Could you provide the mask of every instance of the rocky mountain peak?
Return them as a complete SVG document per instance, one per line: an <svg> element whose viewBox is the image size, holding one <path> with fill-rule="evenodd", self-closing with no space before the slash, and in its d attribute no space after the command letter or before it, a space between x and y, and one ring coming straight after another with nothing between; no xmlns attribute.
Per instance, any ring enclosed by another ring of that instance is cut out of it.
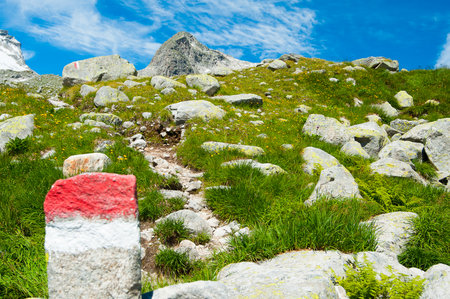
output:
<svg viewBox="0 0 450 299"><path fill-rule="evenodd" d="M26 65L21 48L20 42L16 40L13 36L9 35L7 30L0 30L0 70L8 70L20 72L25 71L31 71L31 69Z"/></svg>
<svg viewBox="0 0 450 299"><path fill-rule="evenodd" d="M254 66L255 64L249 62L236 59L219 51L210 49L206 46L198 41L193 35L187 32L178 32L168 40L158 49L150 63L147 67L139 72L139 76L149 76L160 75L167 76L182 75L198 73L208 73L215 68L220 67L227 67L234 70L237 70Z"/></svg>

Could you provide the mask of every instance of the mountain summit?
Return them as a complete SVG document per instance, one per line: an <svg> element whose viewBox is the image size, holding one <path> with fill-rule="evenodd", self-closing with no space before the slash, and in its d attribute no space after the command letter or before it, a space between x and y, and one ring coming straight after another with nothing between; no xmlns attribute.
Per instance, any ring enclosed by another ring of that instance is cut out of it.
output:
<svg viewBox="0 0 450 299"><path fill-rule="evenodd" d="M148 66L139 72L139 76L145 77L149 76L160 75L166 76L183 75L197 73L207 73L218 67L226 67L235 70L251 67L255 65L253 63L236 59L219 51L210 49L201 43L191 34L187 32L179 32L168 40L159 48Z"/></svg>
<svg viewBox="0 0 450 299"><path fill-rule="evenodd" d="M32 71L26 64L23 55L20 42L18 41L12 36L8 34L8 31L4 30L0 30L0 70L10 70L19 72L26 71Z"/></svg>

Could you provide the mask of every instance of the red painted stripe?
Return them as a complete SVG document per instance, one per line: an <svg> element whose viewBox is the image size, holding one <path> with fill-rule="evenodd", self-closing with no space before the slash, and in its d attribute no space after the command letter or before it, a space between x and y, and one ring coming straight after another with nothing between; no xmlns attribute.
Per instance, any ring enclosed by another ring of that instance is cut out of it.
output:
<svg viewBox="0 0 450 299"><path fill-rule="evenodd" d="M87 218L96 218L113 219L125 216L132 216L137 217L138 213L138 209L136 193L136 178L132 175L122 175L106 173L91 173L79 175L71 178L56 181L48 193L44 203L44 209L47 222L51 221L56 217L63 217L63 218L80 216Z"/></svg>

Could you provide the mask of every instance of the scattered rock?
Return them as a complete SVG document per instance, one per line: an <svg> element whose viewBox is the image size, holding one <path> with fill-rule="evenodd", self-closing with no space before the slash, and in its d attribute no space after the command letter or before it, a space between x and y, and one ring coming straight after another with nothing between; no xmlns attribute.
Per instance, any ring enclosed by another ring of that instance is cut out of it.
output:
<svg viewBox="0 0 450 299"><path fill-rule="evenodd" d="M171 112L176 124L180 125L193 118L199 117L206 121L214 118L221 119L225 115L225 111L209 102L204 100L193 100L189 101L185 101L169 105L164 108Z"/></svg>
<svg viewBox="0 0 450 299"><path fill-rule="evenodd" d="M303 127L302 132L308 135L316 135L320 136L320 139L328 143L337 145L344 144L352 139L352 137L347 131L347 127L342 124L337 120L333 118L324 116L319 114L310 114L308 118Z"/></svg>
<svg viewBox="0 0 450 299"><path fill-rule="evenodd" d="M19 116L8 119L0 122L0 153L5 151L6 144L11 140L17 138L24 139L27 137L32 135L35 127L34 122L34 114L28 114L30 115Z"/></svg>
<svg viewBox="0 0 450 299"><path fill-rule="evenodd" d="M157 289L149 293L143 294L142 299L170 299L181 298L212 299L227 299L232 298L237 295L233 288L229 287L224 284L220 282L214 281L195 281L195 282L172 285L162 288Z"/></svg>
<svg viewBox="0 0 450 299"><path fill-rule="evenodd" d="M105 123L114 126L120 126L122 123L122 119L119 117L113 114L107 113L101 113L89 112L91 113L86 113L81 115L79 118L81 122L83 122L87 119Z"/></svg>
<svg viewBox="0 0 450 299"><path fill-rule="evenodd" d="M84 84L83 84L80 89L80 94L84 97L93 92L96 92L97 90L97 88Z"/></svg>
<svg viewBox="0 0 450 299"><path fill-rule="evenodd" d="M226 143L209 141L210 142L204 142L201 146L201 148L209 152L218 152L226 150L235 150L244 155L249 156L255 156L264 154L264 150L260 147L254 146L235 144Z"/></svg>
<svg viewBox="0 0 450 299"><path fill-rule="evenodd" d="M436 264L431 267L425 272L424 277L427 281L427 282L421 295L420 299L450 298L450 266L443 264Z"/></svg>
<svg viewBox="0 0 450 299"><path fill-rule="evenodd" d="M322 150L317 148L311 147L307 147L302 151L302 156L306 163L303 167L303 169L307 174L312 175L314 170L322 171L323 170L331 167L340 165L339 161L334 157Z"/></svg>
<svg viewBox="0 0 450 299"><path fill-rule="evenodd" d="M217 67L212 70L211 74L215 76L225 76L229 75L233 73L233 70L231 68L225 67Z"/></svg>
<svg viewBox="0 0 450 299"><path fill-rule="evenodd" d="M399 177L411 178L423 184L425 184L424 180L412 169L410 165L404 162L400 161L390 158L385 158L377 161L369 165L373 172L388 176Z"/></svg>
<svg viewBox="0 0 450 299"><path fill-rule="evenodd" d="M92 172L102 172L108 165L112 163L110 159L105 154L101 153L92 153L88 154L83 154L71 156L64 161L63 170L63 175L67 177L73 176L81 173Z"/></svg>
<svg viewBox="0 0 450 299"><path fill-rule="evenodd" d="M384 102L383 104L373 105L376 108L380 109L384 114L385 115L389 117L394 117L398 116L399 113L398 110L391 106L392 105L388 102Z"/></svg>
<svg viewBox="0 0 450 299"><path fill-rule="evenodd" d="M281 69L287 69L288 67L288 66L284 61L277 59L268 64L268 69L273 71Z"/></svg>
<svg viewBox="0 0 450 299"><path fill-rule="evenodd" d="M394 96L400 108L405 108L413 106L413 97L409 95L406 91L400 91Z"/></svg>
<svg viewBox="0 0 450 299"><path fill-rule="evenodd" d="M309 112L312 108L306 105L302 105L304 104L300 105L296 108L295 107L294 112L299 113L308 114Z"/></svg>
<svg viewBox="0 0 450 299"><path fill-rule="evenodd" d="M198 74L194 75L190 75L186 76L186 83L187 83L189 87L196 87L200 89L200 90L210 96L212 96L219 90L220 86L219 82L214 77L204 74Z"/></svg>
<svg viewBox="0 0 450 299"><path fill-rule="evenodd" d="M346 168L341 165L337 165L325 169L321 171L320 177L318 182L313 192L309 198L304 203L307 205L311 205L316 201L321 198L331 199L340 198L362 198L359 192L358 186L350 172Z"/></svg>
<svg viewBox="0 0 450 299"><path fill-rule="evenodd" d="M361 144L355 141L350 141L346 143L345 143L340 150L346 154L350 156L359 156L369 160L370 156L362 147Z"/></svg>
<svg viewBox="0 0 450 299"><path fill-rule="evenodd" d="M212 237L212 229L209 225L206 220L205 220L198 214L190 210L181 210L172 213L165 217L156 221L156 223L169 219L174 220L182 220L186 228L193 234L205 233Z"/></svg>
<svg viewBox="0 0 450 299"><path fill-rule="evenodd" d="M382 57L370 57L366 58L363 58L352 61L353 64L357 66L366 66L370 68L377 69L385 69L391 71L397 72L399 69L399 64L397 60L393 60Z"/></svg>
<svg viewBox="0 0 450 299"><path fill-rule="evenodd" d="M425 151L428 158L431 162L440 172L450 174L450 131L443 131L432 128L429 136L427 137L425 145Z"/></svg>
<svg viewBox="0 0 450 299"><path fill-rule="evenodd" d="M156 89L161 90L167 88L173 88L177 87L186 88L186 85L183 84L175 80L162 76L153 76L151 80L151 85Z"/></svg>
<svg viewBox="0 0 450 299"><path fill-rule="evenodd" d="M94 99L94 103L96 107L102 106L100 107L106 106L112 103L121 102L125 102L129 101L129 99L123 92L108 86L103 86L98 90Z"/></svg>
<svg viewBox="0 0 450 299"><path fill-rule="evenodd" d="M425 120L416 120L412 121L403 119L396 119L390 122L390 127L402 133L404 133L410 130L416 126L428 122Z"/></svg>
<svg viewBox="0 0 450 299"><path fill-rule="evenodd" d="M410 163L412 159L417 159L422 160L422 152L424 148L424 144L407 141L395 141L388 144L379 152L378 157L381 159L387 158L391 158L408 163Z"/></svg>
<svg viewBox="0 0 450 299"><path fill-rule="evenodd" d="M419 142L425 144L427 138L436 131L439 131L443 133L450 131L450 118L443 118L445 119L440 119L436 121L422 124L416 126L411 129L404 134L400 139L415 142Z"/></svg>
<svg viewBox="0 0 450 299"><path fill-rule="evenodd" d="M354 103L355 108L356 107L360 107L363 103L363 101L359 100L361 99L355 98L353 99Z"/></svg>
<svg viewBox="0 0 450 299"><path fill-rule="evenodd" d="M377 123L373 122L364 123L348 127L348 132L355 140L355 141L359 142L366 152L372 157L376 158L379 152L389 141L387 134Z"/></svg>

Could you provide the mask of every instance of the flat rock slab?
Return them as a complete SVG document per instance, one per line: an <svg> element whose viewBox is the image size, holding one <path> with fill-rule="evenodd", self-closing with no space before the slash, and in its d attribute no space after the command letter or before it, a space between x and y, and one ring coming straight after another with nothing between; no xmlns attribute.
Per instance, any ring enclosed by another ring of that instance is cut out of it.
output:
<svg viewBox="0 0 450 299"><path fill-rule="evenodd" d="M413 170L409 164L401 161L390 158L385 158L377 161L369 165L373 172L388 176L397 177L411 178L425 185L425 181Z"/></svg>
<svg viewBox="0 0 450 299"><path fill-rule="evenodd" d="M140 233L138 217L138 208L136 196L136 178L131 175L103 174L96 173L80 175L69 179L56 181L47 195L44 204L46 223L45 248L48 259L47 265L49 298L140 298L141 292L141 284Z"/></svg>
<svg viewBox="0 0 450 299"><path fill-rule="evenodd" d="M257 95L253 94L237 94L239 95L217 96L216 96L211 99L216 99L223 100L228 103L231 104L236 105L243 104L259 106L263 104L263 101L261 97Z"/></svg>
<svg viewBox="0 0 450 299"><path fill-rule="evenodd" d="M405 250L406 244L411 236L414 232L414 228L412 222L418 216L416 213L408 212L394 212L378 215L365 223L373 223L376 229L377 246L376 251L384 253L388 255L396 256L401 254Z"/></svg>
<svg viewBox="0 0 450 299"><path fill-rule="evenodd" d="M29 115L13 117L4 121L0 122L0 153L4 151L7 143L11 140L17 138L24 139L27 137L32 135L35 127L34 124L34 114L29 114Z"/></svg>
<svg viewBox="0 0 450 299"><path fill-rule="evenodd" d="M189 87L194 87L198 88L203 92L210 96L214 95L219 89L220 85L217 79L211 76L204 74L197 74L193 75L187 75L186 78L186 83L187 83Z"/></svg>
<svg viewBox="0 0 450 299"><path fill-rule="evenodd" d="M67 177L76 175L81 173L90 172L100 172L104 170L108 165L112 163L108 156L102 153L91 153L85 154L75 155L71 156L64 161L63 168L63 175Z"/></svg>
<svg viewBox="0 0 450 299"><path fill-rule="evenodd" d="M378 157L381 159L388 158L392 158L401 161L409 163L412 159L418 159L422 160L422 152L424 148L423 144L414 142L398 140L392 142L388 144L379 152Z"/></svg>
<svg viewBox="0 0 450 299"><path fill-rule="evenodd" d="M444 118L436 121L422 124L416 126L411 129L404 134L401 138L401 140L405 140L415 142L419 142L425 144L428 137L436 131L439 131L443 133L450 132L450 118Z"/></svg>
<svg viewBox="0 0 450 299"><path fill-rule="evenodd" d="M121 118L113 114L107 113L99 113L89 112L91 113L86 113L81 115L79 118L81 122L83 122L87 119L105 123L109 125L118 126L120 126L123 122Z"/></svg>
<svg viewBox="0 0 450 299"><path fill-rule="evenodd" d="M350 198L362 198L360 194L358 185L349 171L344 167L340 165L330 167L323 170L321 172L319 180L314 190L309 199L304 202L306 205L310 205L317 201L317 200L321 198L332 199L343 198L341 199Z"/></svg>
<svg viewBox="0 0 450 299"><path fill-rule="evenodd" d="M348 131L351 136L355 139L355 141L359 142L366 152L372 157L376 158L379 152L389 141L388 135L384 129L380 127L376 122L368 122L348 127Z"/></svg>
<svg viewBox="0 0 450 299"><path fill-rule="evenodd" d="M353 139L352 137L347 131L347 127L345 126L337 120L333 118L318 114L310 114L303 127L302 132L308 135L314 135L319 136L322 141L333 144L338 145L342 145Z"/></svg>
<svg viewBox="0 0 450 299"><path fill-rule="evenodd" d="M184 124L187 121L193 118L199 117L206 121L213 119L222 119L225 115L226 112L222 109L207 101L203 100L193 100L189 101L185 101L169 105L164 108L171 112L175 122L178 125Z"/></svg>
<svg viewBox="0 0 450 299"><path fill-rule="evenodd" d="M186 88L186 85L183 84L175 80L162 76L153 76L151 80L151 85L155 88L159 90L161 90L167 88L173 88L177 87Z"/></svg>
<svg viewBox="0 0 450 299"><path fill-rule="evenodd" d="M224 167L234 167L238 166L247 165L253 168L260 170L263 174L268 176L273 175L279 174L286 173L281 167L270 163L261 163L257 161L250 159L240 159L222 163L221 166Z"/></svg>
<svg viewBox="0 0 450 299"><path fill-rule="evenodd" d="M209 142L204 142L201 146L201 148L209 152L218 152L228 150L235 150L242 154L246 156L254 156L261 155L265 153L263 149L259 147L246 145L234 144L219 142L207 141Z"/></svg>
<svg viewBox="0 0 450 299"><path fill-rule="evenodd" d="M212 237L212 229L206 220L205 220L198 214L190 210L180 210L170 214L163 218L157 220L156 223L169 219L174 220L182 220L185 226L190 232L194 234L205 233Z"/></svg>
<svg viewBox="0 0 450 299"><path fill-rule="evenodd" d="M62 73L63 77L78 79L84 81L90 81L94 82L114 80L137 74L137 72L133 64L122 58L118 55L112 55L108 56L102 56L73 62L65 66Z"/></svg>
<svg viewBox="0 0 450 299"><path fill-rule="evenodd" d="M103 86L98 90L94 99L94 102L95 106L100 107L106 106L112 103L123 102L127 102L130 100L129 99L123 92L108 86Z"/></svg>
<svg viewBox="0 0 450 299"><path fill-rule="evenodd" d="M302 151L302 156L306 163L304 164L303 169L306 173L312 175L315 170L323 170L335 166L340 165L339 161L331 155L320 149L312 147L307 147Z"/></svg>

